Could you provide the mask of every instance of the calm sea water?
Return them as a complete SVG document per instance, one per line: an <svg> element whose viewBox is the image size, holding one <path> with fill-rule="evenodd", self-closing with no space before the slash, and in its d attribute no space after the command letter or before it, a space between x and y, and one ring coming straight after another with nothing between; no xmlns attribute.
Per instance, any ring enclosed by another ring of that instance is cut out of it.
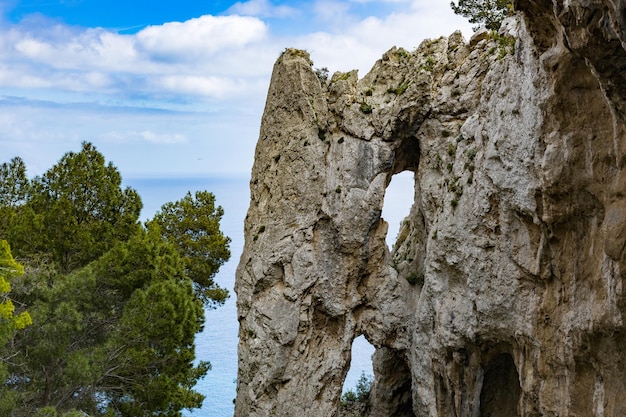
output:
<svg viewBox="0 0 626 417"><path fill-rule="evenodd" d="M189 191L211 191L216 197L217 203L223 207L225 212L222 222L222 231L231 238L231 260L223 265L216 277L216 281L223 287L229 289L231 296L223 306L213 310L206 310L206 321L204 331L198 335L196 340L197 358L201 360L207 360L212 364L212 368L204 379L199 382L196 389L206 396L202 408L185 414L190 417L232 417L234 410L233 400L236 394L238 325L234 290L235 270L243 249L243 223L249 203L248 178L238 178L131 178L124 181L125 185L130 186L138 191L144 203L144 207L141 217L144 221L152 217L164 203L180 200ZM413 182L412 175L403 174L395 176L386 193L383 217L390 223L388 243L395 239L400 222L409 211L410 203L413 198ZM352 361L350 370L344 385L345 389L354 388L362 372L368 375L372 374L371 355L375 349L361 336L353 344Z"/></svg>

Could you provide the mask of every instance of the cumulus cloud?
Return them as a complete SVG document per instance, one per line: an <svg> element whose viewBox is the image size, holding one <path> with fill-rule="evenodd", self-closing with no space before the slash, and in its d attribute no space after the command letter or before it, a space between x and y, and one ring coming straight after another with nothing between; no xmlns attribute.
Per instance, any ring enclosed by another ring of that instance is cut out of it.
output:
<svg viewBox="0 0 626 417"><path fill-rule="evenodd" d="M249 43L262 40L266 36L267 30L265 23L253 17L241 16L216 16L206 15L183 22L171 22L156 26L150 26L139 32L136 36L138 48L158 58L185 60L189 57L196 57L202 55L212 54L220 50L240 48Z"/></svg>
<svg viewBox="0 0 626 417"><path fill-rule="evenodd" d="M100 29L90 29L65 39L47 39L38 34L24 33L15 44L14 49L18 56L29 59L33 62L42 63L54 68L67 69L97 68L116 71L129 69L128 64L136 60L137 56L132 39Z"/></svg>
<svg viewBox="0 0 626 417"><path fill-rule="evenodd" d="M166 76L158 77L154 79L155 86L165 91L175 92L179 94L198 95L203 95L221 98L235 91L239 88L232 79L208 76L208 77L189 75L168 75Z"/></svg>
<svg viewBox="0 0 626 417"><path fill-rule="evenodd" d="M243 2L237 2L228 9L227 13L248 16L255 16L264 18L273 17L290 17L298 14L298 10L292 7L281 5L283 6L274 6L267 0L251 0Z"/></svg>
<svg viewBox="0 0 626 417"><path fill-rule="evenodd" d="M353 23L356 18L350 14L350 7L349 3L335 0L318 0L313 3L313 13L324 22L336 24L341 24L344 28Z"/></svg>
<svg viewBox="0 0 626 417"><path fill-rule="evenodd" d="M46 89L127 96L181 96L218 99L244 97L251 94L263 94L275 59L285 47L294 46L310 50L317 65L342 70L356 68L367 70L382 53L393 45L403 46L410 49L418 45L423 38L449 34L445 27L468 25L461 17L452 22L449 6L446 1L406 0L321 0L300 3L299 11L292 7L274 5L268 0L250 0L234 4L226 13L240 13L220 16L207 15L181 22L171 22L147 27L135 34L122 34L101 28L83 28L66 25L35 16L15 25L0 25L0 88ZM288 38L270 32L270 26L257 16L286 18L285 24L300 26L304 34L295 34ZM383 4L397 11L374 17L361 17L351 8L359 3ZM318 31L307 31L315 25Z"/></svg>
<svg viewBox="0 0 626 417"><path fill-rule="evenodd" d="M317 67L328 67L331 71L359 69L362 77L387 49L395 45L413 49L424 39L447 35L460 27L466 36L471 35L471 27L465 20L453 15L446 0L323 0L293 3L299 8L273 5L270 0L250 0L237 3L222 16L207 15L188 20L147 27L135 34L123 34L102 28L82 28L33 17L16 24L3 22L0 27L0 145L3 155L24 155L30 170L47 169L61 155L84 140L92 140L126 172L213 170L217 172L249 171L264 102L274 61L285 47L308 49ZM3 100L3 96L24 96L26 103ZM205 155L201 167L189 165L201 153ZM38 100L55 105L34 103ZM242 163L242 151L247 155Z"/></svg>
<svg viewBox="0 0 626 417"><path fill-rule="evenodd" d="M91 91L99 93L157 95L168 94L219 97L228 89L232 97L246 90L246 81L232 81L228 78L267 76L269 70L244 63L259 44L263 44L268 34L267 25L258 18L246 16L215 16L207 15L181 22L169 22L162 25L147 27L133 35L124 35L101 28L75 28L56 23L40 27L28 21L9 27L0 27L0 88L49 89L78 92ZM270 62L259 57L260 61L272 66ZM233 57L246 56L238 60Z"/></svg>
<svg viewBox="0 0 626 417"><path fill-rule="evenodd" d="M362 77L382 54L393 46L403 47L409 50L416 48L424 39L450 35L455 30L461 30L466 37L472 34L471 28L467 21L451 13L449 6L446 2L435 2L423 0L414 0L408 7L381 17L371 16L359 19L345 19L351 22L339 30L315 32L298 37L294 46L309 50L317 66L325 66L332 70L346 71L359 68ZM336 3L332 0L319 0L317 7L327 3ZM349 11L338 8L337 13L349 13Z"/></svg>

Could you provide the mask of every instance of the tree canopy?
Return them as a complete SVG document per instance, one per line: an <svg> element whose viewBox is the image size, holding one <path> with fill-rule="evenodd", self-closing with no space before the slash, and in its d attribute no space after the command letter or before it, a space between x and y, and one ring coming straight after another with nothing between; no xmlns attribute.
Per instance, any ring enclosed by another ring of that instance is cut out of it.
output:
<svg viewBox="0 0 626 417"><path fill-rule="evenodd" d="M20 378L14 388L23 392L22 402L29 405L27 409L53 405L62 410L82 409L95 416L107 411L119 416L179 416L180 409L199 407L204 397L193 390L193 384L208 371L208 363L193 364L195 357L194 336L201 330L204 319L201 301L193 295L191 281L185 277L182 262L175 248L145 231L140 231L127 242L119 244L97 260L69 275L52 287L31 307L34 323L20 340L23 347L17 354L15 361L28 371L28 378Z"/></svg>
<svg viewBox="0 0 626 417"><path fill-rule="evenodd" d="M181 410L200 407L204 396L194 390L195 383L211 368L208 362L196 360L194 338L204 324L204 304L213 306L223 302L228 293L213 281L218 269L229 257L229 239L219 230L223 209L216 205L213 194L203 191L188 194L178 202L165 204L153 220L143 226L138 220L142 204L138 193L130 188L122 189L121 173L90 143L83 143L80 152L69 152L40 177L28 180L24 163L19 157L0 166L0 212L5 220L0 228L0 250L0 358L10 357L0 374L0 414L15 417L37 416L70 417L81 415L116 417L154 416L181 417ZM9 250L9 243L16 248L14 252L24 268L15 261ZM14 302L27 311L15 312Z"/></svg>
<svg viewBox="0 0 626 417"><path fill-rule="evenodd" d="M40 177L35 178L32 183L32 192L27 204L37 215L41 216L39 232L42 238L38 250L50 252L62 271L67 272L84 265L97 258L113 246L115 242L125 240L135 232L139 225L138 221L142 205L141 200L137 192L131 188L121 189L121 174L112 163L105 164L104 156L90 143L84 142L79 153L69 152L62 157L59 162Z"/></svg>
<svg viewBox="0 0 626 417"><path fill-rule="evenodd" d="M456 3L451 1L451 9L457 14L468 18L470 23L476 23L480 25L474 27L474 31L483 26L490 30L498 30L503 20L507 15L512 5L511 0L459 0Z"/></svg>
<svg viewBox="0 0 626 417"><path fill-rule="evenodd" d="M219 230L221 220L224 213L221 207L215 205L215 197L212 193L204 191L198 191L193 198L189 191L185 197L176 202L163 205L161 209L148 224L148 227L156 227L164 240L176 246L183 260L186 275L192 280L198 296L207 304L223 303L228 296L228 292L215 284L213 278L223 263L230 258L229 244L231 240Z"/></svg>
<svg viewBox="0 0 626 417"><path fill-rule="evenodd" d="M24 269L13 257L7 240L0 240L0 381L6 381L9 377L5 363L8 355L4 348L8 341L13 337L16 330L20 330L31 324L32 320L30 315L27 311L23 311L16 313L15 305L10 298L11 286L11 282L16 278L24 274ZM14 406L15 396L6 386L0 386L0 415L6 415L9 410Z"/></svg>
<svg viewBox="0 0 626 417"><path fill-rule="evenodd" d="M29 193L30 183L26 175L26 167L24 161L19 157L15 157L8 163L2 163L0 166L0 206L16 207L24 203Z"/></svg>

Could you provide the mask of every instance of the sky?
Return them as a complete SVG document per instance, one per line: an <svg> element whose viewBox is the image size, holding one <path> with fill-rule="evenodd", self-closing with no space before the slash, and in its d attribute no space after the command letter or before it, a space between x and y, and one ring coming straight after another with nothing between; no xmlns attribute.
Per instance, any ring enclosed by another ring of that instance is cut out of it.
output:
<svg viewBox="0 0 626 417"><path fill-rule="evenodd" d="M358 69L362 78L382 54L395 45L412 51L425 39L448 35L461 29L466 39L472 34L470 23L452 13L448 0L342 0L283 1L273 0L226 1L182 0L165 2L140 0L0 0L0 163L19 155L26 162L29 176L41 175L69 151L78 151L82 141L90 141L121 171L123 178L176 177L245 177L250 173L266 95L274 62L285 48L292 47L308 50L316 68L327 67L331 72Z"/></svg>

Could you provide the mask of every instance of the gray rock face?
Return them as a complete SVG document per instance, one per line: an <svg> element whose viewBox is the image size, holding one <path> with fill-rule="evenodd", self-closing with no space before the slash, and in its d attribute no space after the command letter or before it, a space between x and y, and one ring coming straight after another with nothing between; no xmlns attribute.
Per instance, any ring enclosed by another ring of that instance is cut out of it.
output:
<svg viewBox="0 0 626 417"><path fill-rule="evenodd" d="M235 416L336 416L354 338L363 333L376 348L370 416L491 417L541 416L618 417L626 416L626 332L624 327L626 252L626 2L616 0L516 1L517 15L507 20L499 34L480 32L466 43L459 34L423 42L414 53L393 47L362 80L355 72L334 74L330 81L319 80L305 51L285 50L274 67L252 173L250 206L245 223L246 243L237 272L236 290L240 325L239 367ZM393 175L407 170L415 173L415 200L391 253L385 243L387 224L380 216L386 189Z"/></svg>

